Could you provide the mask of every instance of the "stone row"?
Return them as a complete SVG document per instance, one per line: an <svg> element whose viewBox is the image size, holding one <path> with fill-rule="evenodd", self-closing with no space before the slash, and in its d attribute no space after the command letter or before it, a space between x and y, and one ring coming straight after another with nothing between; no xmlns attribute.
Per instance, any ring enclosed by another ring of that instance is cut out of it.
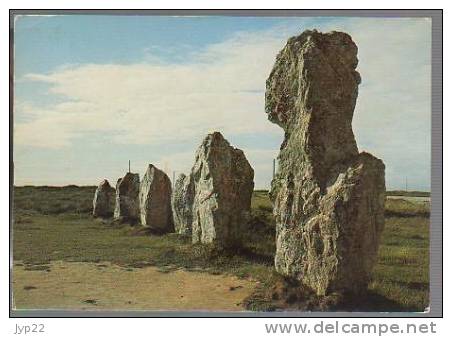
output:
<svg viewBox="0 0 452 337"><path fill-rule="evenodd" d="M365 152L359 152L352 129L352 121L361 77L356 69L358 48L349 35L341 32L320 33L315 30L307 30L298 36L292 37L276 57L276 61L266 82L265 109L269 120L284 129L284 137L278 157L278 171L272 181L270 193L276 225L276 241L275 264L276 271L290 278L298 280L321 295L336 292L359 294L366 291L377 256L380 239L384 224L385 180L385 166L381 160ZM243 152L235 148L218 131L206 136L196 153L194 164L189 174L178 176L173 192L167 175L150 164L141 184L137 174L128 173L117 182L116 193L106 180L96 190L93 215L104 216L113 213L115 218L125 217L162 232L175 231L180 234L191 235L193 243L216 243L229 246L240 245L243 228L249 214L254 183L254 172Z"/></svg>
<svg viewBox="0 0 452 337"><path fill-rule="evenodd" d="M176 231L181 234L191 235L193 243L216 243L227 246L239 244L243 227L249 216L252 194L254 186L254 172L242 151L231 146L227 140L218 131L206 136L196 153L194 165L188 177L182 174L176 182L174 191L172 191L170 179L165 173L152 165L149 166L141 182L137 173L128 173L117 181L116 190L110 186L107 180L103 180L96 190L93 202L93 215L100 217L114 216L114 218L123 222L134 223L138 222L154 231L164 233Z"/></svg>

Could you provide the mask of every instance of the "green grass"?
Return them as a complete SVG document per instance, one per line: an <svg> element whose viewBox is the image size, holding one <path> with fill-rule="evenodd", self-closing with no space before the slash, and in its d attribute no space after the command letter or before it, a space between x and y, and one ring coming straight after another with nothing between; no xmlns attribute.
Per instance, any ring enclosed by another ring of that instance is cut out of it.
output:
<svg viewBox="0 0 452 337"><path fill-rule="evenodd" d="M91 213L93 205L92 202L96 186L84 186L80 187L73 185L63 187L37 186L14 187L14 206L14 212L31 211L45 215L67 213Z"/></svg>
<svg viewBox="0 0 452 337"><path fill-rule="evenodd" d="M415 216L410 217L387 217L385 227L379 252L379 260L373 275L373 280L370 285L370 289L374 291L378 294L394 301L393 306L395 310L423 311L428 306L429 300L429 219L425 217Z"/></svg>
<svg viewBox="0 0 452 337"><path fill-rule="evenodd" d="M398 190L394 190L392 191L386 191L386 195L389 196L399 196L418 197L430 197L430 192L418 191L408 191Z"/></svg>
<svg viewBox="0 0 452 337"><path fill-rule="evenodd" d="M13 255L15 260L21 260L28 269L38 268L45 269L50 261L56 260L96 262L107 261L121 265L137 267L151 265L169 269L176 267L200 270L215 274L224 273L256 279L260 284L255 293L246 300L247 307L252 310L273 310L280 307L273 291L284 279L273 271L273 257L275 246L275 232L271 206L266 191L255 191L252 202L252 216L244 231L244 247L235 251L224 251L212 246L192 245L190 238L174 234L158 236L149 234L146 229L138 226L116 225L110 221L91 218L92 199L95 187L68 187L60 188L48 187L18 187L14 189ZM429 229L428 206L421 203L401 203L397 200L388 200L386 212L386 227L383 235L378 264L375 269L368 296L360 303L352 306L349 310L394 311L423 311L428 304L429 264Z"/></svg>
<svg viewBox="0 0 452 337"><path fill-rule="evenodd" d="M404 199L386 199L385 213L386 217L397 217L401 218L408 217L423 217L428 218L430 215L430 202L419 202L411 201Z"/></svg>

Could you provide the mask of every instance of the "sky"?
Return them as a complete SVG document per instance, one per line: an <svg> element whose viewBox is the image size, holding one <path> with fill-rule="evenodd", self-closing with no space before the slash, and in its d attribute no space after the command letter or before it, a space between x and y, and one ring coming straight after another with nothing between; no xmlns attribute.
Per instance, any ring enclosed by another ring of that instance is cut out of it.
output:
<svg viewBox="0 0 452 337"><path fill-rule="evenodd" d="M387 189L404 189L408 182L408 190L430 190L431 77L431 20L426 18L271 17L215 17L62 15L58 16L16 16L14 36L14 168L16 185L96 185L105 178L114 184L128 169L130 159L132 171L143 175L149 162L166 171L171 179L173 174L188 173L194 162L195 151L209 131L220 131L233 146L242 149L255 170L255 188L269 188L272 176L272 160L277 157L284 130L267 120L264 108L265 82L273 66L276 55L290 37L310 28L325 32L336 30L349 33L358 47L358 70L362 77L353 122L353 127L359 150L369 152L385 161Z"/></svg>

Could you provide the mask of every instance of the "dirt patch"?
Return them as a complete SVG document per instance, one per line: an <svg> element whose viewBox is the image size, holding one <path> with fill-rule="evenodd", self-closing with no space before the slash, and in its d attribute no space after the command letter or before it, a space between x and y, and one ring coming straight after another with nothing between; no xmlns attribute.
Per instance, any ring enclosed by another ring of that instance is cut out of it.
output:
<svg viewBox="0 0 452 337"><path fill-rule="evenodd" d="M224 275L214 275L202 272L195 272L178 269L162 272L161 268L147 266L140 268L121 267L107 262L102 264L90 263L57 261L51 263L48 270L27 270L23 265L15 263L13 269L13 291L14 305L16 309L48 309L105 310L162 310L185 311L239 311L244 310L242 303L244 298L251 294L256 284L252 281ZM31 292L30 284L34 287Z"/></svg>

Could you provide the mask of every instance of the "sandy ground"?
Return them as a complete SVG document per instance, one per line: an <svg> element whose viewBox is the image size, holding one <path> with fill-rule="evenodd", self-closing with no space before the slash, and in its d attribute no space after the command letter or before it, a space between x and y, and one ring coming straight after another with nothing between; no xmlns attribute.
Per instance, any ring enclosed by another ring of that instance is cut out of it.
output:
<svg viewBox="0 0 452 337"><path fill-rule="evenodd" d="M256 285L253 281L239 279L233 276L213 275L205 273L180 270L167 271L155 267L133 268L122 267L108 263L85 263L57 261L50 264L48 270L26 270L24 265L19 261L15 261L13 269L13 301L15 309L36 309L117 310L170 310L239 311L244 309L241 303L244 298L250 294Z"/></svg>

